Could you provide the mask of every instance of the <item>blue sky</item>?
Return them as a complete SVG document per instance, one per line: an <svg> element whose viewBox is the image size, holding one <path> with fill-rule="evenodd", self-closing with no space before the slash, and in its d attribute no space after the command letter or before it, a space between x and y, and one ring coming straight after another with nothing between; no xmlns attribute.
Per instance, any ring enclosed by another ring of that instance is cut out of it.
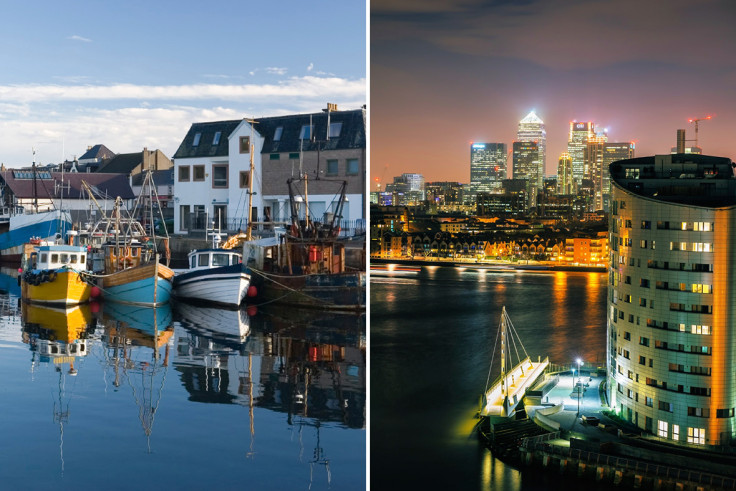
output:
<svg viewBox="0 0 736 491"><path fill-rule="evenodd" d="M192 122L318 111L331 101L343 109L355 109L366 103L366 2L354 1L285 1L263 2L223 0L217 2L167 1L81 1L63 2L42 0L5 5L0 25L0 161L10 168L29 165L35 148L37 162L46 163L81 155L88 146L101 142L117 153L138 152L144 147L159 148L171 157Z"/></svg>

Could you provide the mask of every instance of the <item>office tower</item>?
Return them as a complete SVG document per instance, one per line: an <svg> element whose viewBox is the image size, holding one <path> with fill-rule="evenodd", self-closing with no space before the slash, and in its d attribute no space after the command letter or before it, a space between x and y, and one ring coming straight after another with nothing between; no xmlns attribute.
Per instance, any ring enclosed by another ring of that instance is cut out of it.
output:
<svg viewBox="0 0 736 491"><path fill-rule="evenodd" d="M393 204L410 205L415 205L419 204L425 199L424 190L424 178L421 174L405 173L400 176L394 177L393 183L386 184L385 191L395 193L398 197Z"/></svg>
<svg viewBox="0 0 736 491"><path fill-rule="evenodd" d="M488 193L495 193L500 192L501 186L501 181L506 178L507 162L507 146L503 143L472 143L470 158L471 162L470 169L470 185L472 194L476 195L481 192Z"/></svg>
<svg viewBox="0 0 736 491"><path fill-rule="evenodd" d="M591 137L589 137L584 155L585 159L584 170L585 174L583 178L592 180L594 186L593 207L592 211L603 209L603 201L602 197L603 191L603 160L604 146L607 141L607 133L605 129L596 133Z"/></svg>
<svg viewBox="0 0 736 491"><path fill-rule="evenodd" d="M518 123L517 141L526 142L537 142L539 151L539 165L541 169L540 174L543 177L546 171L546 132L544 122L536 115L535 111L532 111Z"/></svg>
<svg viewBox="0 0 736 491"><path fill-rule="evenodd" d="M568 153L571 156L573 168L573 177L579 186L587 174L585 166L585 154L587 146L589 140L595 137L595 124L592 122L583 122L571 121L568 142Z"/></svg>
<svg viewBox="0 0 736 491"><path fill-rule="evenodd" d="M602 205L602 209L607 212L610 210L610 173L609 168L611 163L620 160L635 158L635 146L634 142L608 142L603 145L601 173Z"/></svg>
<svg viewBox="0 0 736 491"><path fill-rule="evenodd" d="M736 369L736 323L734 319L734 301L736 290L733 267L736 256L736 181L730 159L692 154L670 154L619 161L611 165L612 200L609 227L611 242L607 320L608 387L610 404L620 416L645 430L671 442L709 447L733 445L736 435Z"/></svg>
<svg viewBox="0 0 736 491"><path fill-rule="evenodd" d="M524 179L528 181L528 207L535 207L537 202L537 193L541 190L543 176L540 172L541 168L539 164L539 150L537 142L527 141L515 141L513 144L513 180Z"/></svg>
<svg viewBox="0 0 736 491"><path fill-rule="evenodd" d="M557 194L569 195L574 193L574 182L572 170L572 160L569 154L565 152L561 154L558 162L557 181Z"/></svg>

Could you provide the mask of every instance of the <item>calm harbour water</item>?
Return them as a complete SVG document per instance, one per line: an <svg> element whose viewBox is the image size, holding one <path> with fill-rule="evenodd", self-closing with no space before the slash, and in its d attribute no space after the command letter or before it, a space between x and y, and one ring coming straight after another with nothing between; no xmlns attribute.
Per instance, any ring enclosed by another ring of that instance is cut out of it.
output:
<svg viewBox="0 0 736 491"><path fill-rule="evenodd" d="M558 475L520 471L496 459L479 443L473 430L479 398L485 386L501 313L504 304L529 356L549 356L552 363L569 363L578 357L591 361L604 359L606 276L599 273L480 272L468 269L430 267L415 273L400 273L389 276L371 276L371 333L370 337L371 369L371 430L370 447L371 487L375 489L494 489L513 490L586 488L589 483L563 482Z"/></svg>
<svg viewBox="0 0 736 491"><path fill-rule="evenodd" d="M136 309L112 304L79 308L65 315L44 308L19 305L16 279L1 275L0 290L0 488L11 489L365 489L366 433L365 316L342 316L264 307L251 317L244 311L229 311L180 304L154 310L158 329L154 329L152 309Z"/></svg>

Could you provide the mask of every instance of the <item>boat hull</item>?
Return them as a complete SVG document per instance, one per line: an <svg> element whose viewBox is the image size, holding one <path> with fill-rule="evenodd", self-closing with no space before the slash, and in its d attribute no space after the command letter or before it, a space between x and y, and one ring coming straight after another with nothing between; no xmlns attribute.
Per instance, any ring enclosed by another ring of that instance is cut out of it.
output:
<svg viewBox="0 0 736 491"><path fill-rule="evenodd" d="M80 276L79 272L72 269L55 270L55 278L51 281L42 282L37 285L28 282L21 275L21 294L23 299L29 302L42 304L61 305L74 305L87 302L89 300L91 292L91 285Z"/></svg>
<svg viewBox="0 0 736 491"><path fill-rule="evenodd" d="M334 310L358 310L365 309L366 289L365 272L356 272L354 273L322 274L300 275L294 276L268 273L261 285L261 296L268 301L304 307Z"/></svg>
<svg viewBox="0 0 736 491"><path fill-rule="evenodd" d="M247 293L250 283L250 274L239 264L227 266L184 272L176 275L173 280L174 294L177 298L181 299L198 301L236 308L242 303Z"/></svg>
<svg viewBox="0 0 736 491"><path fill-rule="evenodd" d="M134 305L149 306L163 305L170 301L172 289L172 280L174 273L170 268L158 263L152 263L120 271L100 277L99 284L102 291L104 300Z"/></svg>
<svg viewBox="0 0 736 491"><path fill-rule="evenodd" d="M54 241L57 233L63 235L66 231L71 229L71 219L68 213L55 210L53 211L30 214L18 215L11 217L6 231L0 234L0 262L19 264L23 253L24 245L33 237L39 238L43 241Z"/></svg>

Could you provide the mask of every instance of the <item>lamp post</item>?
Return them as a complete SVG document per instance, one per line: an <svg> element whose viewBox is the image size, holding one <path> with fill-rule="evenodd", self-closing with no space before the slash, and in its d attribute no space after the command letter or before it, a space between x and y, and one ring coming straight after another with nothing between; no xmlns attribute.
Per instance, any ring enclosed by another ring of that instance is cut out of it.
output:
<svg viewBox="0 0 736 491"><path fill-rule="evenodd" d="M575 416L579 416L580 410L580 400L582 396L582 385L580 381L581 369L582 360L579 357L576 361L576 362L578 366L578 385L576 385L576 388L578 392L578 406L577 415Z"/></svg>

